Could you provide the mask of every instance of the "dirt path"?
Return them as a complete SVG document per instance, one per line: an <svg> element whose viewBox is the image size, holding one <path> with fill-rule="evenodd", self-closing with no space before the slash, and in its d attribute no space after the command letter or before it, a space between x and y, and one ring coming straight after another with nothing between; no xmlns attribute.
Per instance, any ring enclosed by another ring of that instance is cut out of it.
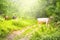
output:
<svg viewBox="0 0 60 40"><path fill-rule="evenodd" d="M7 36L7 40L14 40L14 39L17 35L21 35L23 33L27 30L33 27L31 26L27 26L29 27L24 28L21 30L15 31L10 34ZM25 40L25 39L27 40L29 39L26 39L27 37L26 38L24 37L24 40ZM20 38L19 40L21 40ZM33 26L34 26L34 25L33 24Z"/></svg>
<svg viewBox="0 0 60 40"><path fill-rule="evenodd" d="M28 33L23 37L18 40L30 40L30 38L31 38L33 33L39 29L38 27L32 30L32 31Z"/></svg>

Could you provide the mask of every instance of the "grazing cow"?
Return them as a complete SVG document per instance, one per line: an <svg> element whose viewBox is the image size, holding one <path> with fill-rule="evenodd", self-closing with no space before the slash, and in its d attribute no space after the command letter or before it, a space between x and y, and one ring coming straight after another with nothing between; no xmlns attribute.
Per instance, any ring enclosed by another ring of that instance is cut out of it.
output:
<svg viewBox="0 0 60 40"><path fill-rule="evenodd" d="M5 20L8 20L9 18L9 16L4 16Z"/></svg>
<svg viewBox="0 0 60 40"><path fill-rule="evenodd" d="M49 20L49 18L37 18L38 24L46 23L46 26L48 26Z"/></svg>
<svg viewBox="0 0 60 40"><path fill-rule="evenodd" d="M18 17L14 16L13 15L12 19L16 19Z"/></svg>

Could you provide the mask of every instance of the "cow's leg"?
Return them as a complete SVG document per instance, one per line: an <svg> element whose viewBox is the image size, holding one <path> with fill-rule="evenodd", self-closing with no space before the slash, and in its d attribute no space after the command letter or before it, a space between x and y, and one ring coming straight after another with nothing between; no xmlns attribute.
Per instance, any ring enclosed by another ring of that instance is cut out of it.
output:
<svg viewBox="0 0 60 40"><path fill-rule="evenodd" d="M46 28L48 26L48 22L46 20Z"/></svg>
<svg viewBox="0 0 60 40"><path fill-rule="evenodd" d="M46 25L46 27L49 27L49 24L47 20Z"/></svg>
<svg viewBox="0 0 60 40"><path fill-rule="evenodd" d="M42 22L38 21L38 27L41 27L41 23Z"/></svg>

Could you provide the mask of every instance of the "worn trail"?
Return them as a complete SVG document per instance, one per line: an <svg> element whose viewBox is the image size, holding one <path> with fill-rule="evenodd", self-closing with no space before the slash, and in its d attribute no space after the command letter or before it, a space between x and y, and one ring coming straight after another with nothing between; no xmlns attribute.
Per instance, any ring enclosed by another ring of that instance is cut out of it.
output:
<svg viewBox="0 0 60 40"><path fill-rule="evenodd" d="M27 30L32 29L32 26L28 26L28 27L21 29L23 30L14 31L10 34L7 36L7 40L14 40L15 37L20 35L24 35L22 34ZM33 24L33 26L34 26L34 25Z"/></svg>

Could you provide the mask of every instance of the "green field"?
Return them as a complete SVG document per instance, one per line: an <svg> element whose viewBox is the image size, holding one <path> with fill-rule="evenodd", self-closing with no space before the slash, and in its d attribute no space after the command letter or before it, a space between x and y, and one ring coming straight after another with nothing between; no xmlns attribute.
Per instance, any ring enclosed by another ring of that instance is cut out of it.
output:
<svg viewBox="0 0 60 40"><path fill-rule="evenodd" d="M0 40L60 40L60 0L0 0ZM48 18L46 19L42 19L42 20L38 18Z"/></svg>
<svg viewBox="0 0 60 40"><path fill-rule="evenodd" d="M37 22L36 20L31 20L29 19L29 20L25 19L24 20L23 19L14 19L14 20L13 19L12 20L4 20L4 19L0 21L0 40L5 40L6 39L7 40L8 38L7 37L10 37L8 35L12 34L14 31L16 31L16 33L17 33L17 31L19 31L23 33L20 33L19 35L18 34L16 34L16 36L11 38L11 39L13 39L13 40L19 40L22 39L23 40L23 39L26 39L26 40L28 39L28 40L60 40L60 27L57 26L57 27L53 26L51 23L49 26L46 26L46 24L41 24L40 26ZM23 32L22 31L23 31ZM18 32L19 33L19 32ZM14 35L14 34L13 34Z"/></svg>

